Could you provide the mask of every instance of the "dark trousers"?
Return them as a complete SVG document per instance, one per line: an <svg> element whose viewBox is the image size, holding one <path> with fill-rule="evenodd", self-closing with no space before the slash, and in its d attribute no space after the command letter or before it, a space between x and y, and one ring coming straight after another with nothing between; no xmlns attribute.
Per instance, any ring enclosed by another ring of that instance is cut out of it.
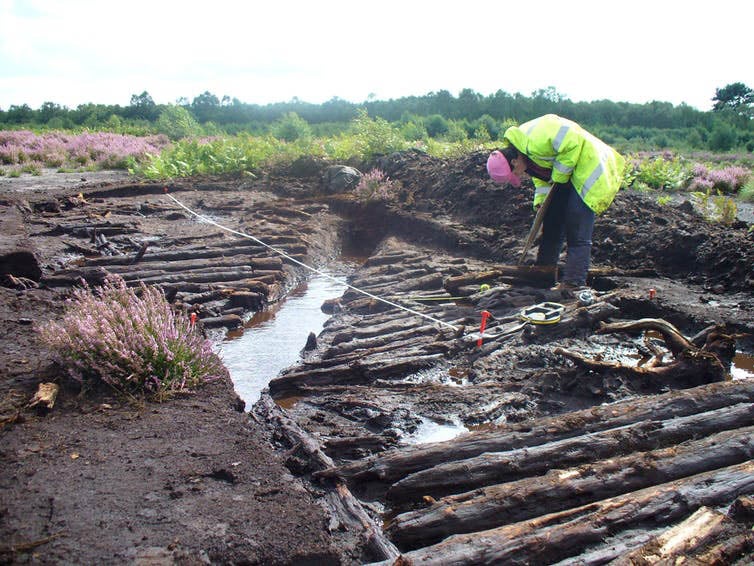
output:
<svg viewBox="0 0 754 566"><path fill-rule="evenodd" d="M590 264L592 237L595 219L595 214L583 201L571 183L554 187L555 192L543 219L543 235L539 246L536 264L540 265L556 266L564 241L567 245L566 263L560 281L568 284L585 285Z"/></svg>

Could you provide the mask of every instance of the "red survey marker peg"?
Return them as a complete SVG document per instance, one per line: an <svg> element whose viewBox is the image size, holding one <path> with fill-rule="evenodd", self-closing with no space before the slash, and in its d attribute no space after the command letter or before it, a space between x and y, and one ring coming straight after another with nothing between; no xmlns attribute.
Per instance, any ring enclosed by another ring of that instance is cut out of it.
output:
<svg viewBox="0 0 754 566"><path fill-rule="evenodd" d="M481 312L482 319L481 317L480 336L477 341L477 347L481 347L483 343L483 334L486 327L487 321L491 314L489 311L485 310Z"/></svg>

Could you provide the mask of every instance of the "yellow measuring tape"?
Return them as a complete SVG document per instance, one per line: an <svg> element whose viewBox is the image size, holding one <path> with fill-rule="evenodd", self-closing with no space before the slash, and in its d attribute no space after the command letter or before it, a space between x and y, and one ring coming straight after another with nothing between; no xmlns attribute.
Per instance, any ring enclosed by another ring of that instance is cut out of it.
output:
<svg viewBox="0 0 754 566"><path fill-rule="evenodd" d="M519 318L524 321L540 325L554 324L560 321L566 306L559 303L549 302L544 302L525 308L520 311Z"/></svg>

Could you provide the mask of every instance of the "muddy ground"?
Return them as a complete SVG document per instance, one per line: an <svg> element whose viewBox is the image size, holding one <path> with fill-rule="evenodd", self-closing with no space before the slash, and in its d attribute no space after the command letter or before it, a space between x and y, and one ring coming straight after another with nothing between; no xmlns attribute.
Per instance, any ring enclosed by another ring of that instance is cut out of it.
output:
<svg viewBox="0 0 754 566"><path fill-rule="evenodd" d="M327 307L334 315L301 362L274 379L258 405L247 414L227 379L193 394L158 404L97 388L82 392L57 366L35 337L36 324L61 314L64 298L79 276L95 282L107 271L161 285L179 308L197 312L207 332L220 332L285 294L308 271L190 214L166 197L163 186L108 173L69 177L0 179L4 286L0 290L1 447L0 560L11 563L164 563L355 564L392 558L400 551L419 564L446 552L460 563L480 563L479 555L459 557L436 545L445 535L476 532L474 527L416 538L400 528L423 503L396 495L411 477L348 472L347 466L411 452L429 425L498 438L609 403L630 403L708 387L740 386L727 378L735 355L746 363L754 352L754 234L745 219L730 227L708 224L689 203L659 205L654 196L623 191L596 226L591 284L598 300L590 308L549 292L547 278L511 274L532 219L529 193L496 187L485 177L483 153L456 160L440 160L409 152L358 165L362 172L377 164L400 185L397 202L361 204L327 186L324 164L305 160L258 178L194 179L168 184L169 195L216 222L264 240L307 264L322 266L354 248L369 258L349 281L355 287L412 309L413 314L350 290ZM558 553L533 543L518 550L517 560L551 563L569 559L603 564L689 517L697 509L689 502L656 512L667 522L627 521L632 537L613 531ZM663 319L689 339L715 325L726 338L708 342L700 365L684 365L657 333L595 333L599 322ZM519 310L541 301L560 301L566 308L562 322L550 327L520 324ZM637 359L654 357L658 367L672 366L670 373L637 375L631 369L586 367L567 353L636 367ZM43 412L25 407L40 382L56 382L62 387L53 410ZM702 503L723 511L737 497L754 495L746 482L736 491ZM463 492L461 484L428 489L414 493L436 499ZM476 347L480 311L492 313L486 344ZM751 540L744 538L734 558L743 561ZM744 452L725 466L741 465L752 457ZM729 428L742 431L754 423L744 420ZM540 515L563 506L543 504ZM671 446L690 438L674 436ZM507 527L482 522L484 529Z"/></svg>

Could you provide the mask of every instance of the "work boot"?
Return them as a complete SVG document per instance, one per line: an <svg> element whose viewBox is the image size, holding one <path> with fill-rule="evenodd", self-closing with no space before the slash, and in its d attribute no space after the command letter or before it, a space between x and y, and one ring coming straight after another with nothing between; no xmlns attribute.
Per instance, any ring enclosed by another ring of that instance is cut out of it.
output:
<svg viewBox="0 0 754 566"><path fill-rule="evenodd" d="M576 293L580 288L580 286L570 283L561 281L554 286L550 288L550 290L559 294L562 298L567 299L571 299L576 297Z"/></svg>

